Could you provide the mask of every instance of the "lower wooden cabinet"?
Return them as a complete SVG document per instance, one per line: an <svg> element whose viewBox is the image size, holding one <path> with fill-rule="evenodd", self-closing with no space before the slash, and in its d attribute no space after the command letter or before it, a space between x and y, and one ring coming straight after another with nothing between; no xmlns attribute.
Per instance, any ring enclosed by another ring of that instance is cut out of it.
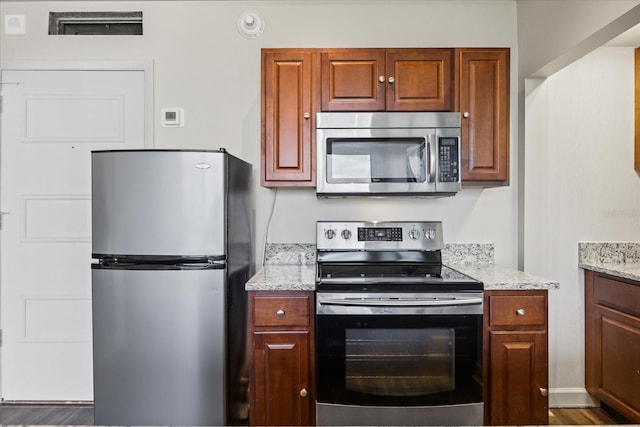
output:
<svg viewBox="0 0 640 427"><path fill-rule="evenodd" d="M280 425L315 425L314 323L314 293L301 291L289 292L251 291L249 295L249 333L251 357L250 376L250 424L275 426Z"/></svg>
<svg viewBox="0 0 640 427"><path fill-rule="evenodd" d="M548 333L547 290L517 291L485 291L484 342L484 378L485 424L492 425L548 424Z"/></svg>
<svg viewBox="0 0 640 427"><path fill-rule="evenodd" d="M632 422L640 423L640 282L618 278L587 270L585 270L585 385L588 392L597 400L603 402Z"/></svg>

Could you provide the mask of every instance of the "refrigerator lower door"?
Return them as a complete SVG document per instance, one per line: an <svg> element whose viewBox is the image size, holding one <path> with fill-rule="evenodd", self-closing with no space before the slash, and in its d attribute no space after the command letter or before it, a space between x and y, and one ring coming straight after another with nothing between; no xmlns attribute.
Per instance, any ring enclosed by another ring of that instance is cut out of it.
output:
<svg viewBox="0 0 640 427"><path fill-rule="evenodd" d="M225 270L130 270L92 269L94 365L94 424L99 425L222 425L226 423L225 350Z"/></svg>

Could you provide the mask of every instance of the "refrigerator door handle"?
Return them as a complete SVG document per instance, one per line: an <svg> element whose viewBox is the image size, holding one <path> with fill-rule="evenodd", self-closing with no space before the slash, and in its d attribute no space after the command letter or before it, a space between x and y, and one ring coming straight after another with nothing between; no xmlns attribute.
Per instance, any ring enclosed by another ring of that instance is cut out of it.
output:
<svg viewBox="0 0 640 427"><path fill-rule="evenodd" d="M226 268L226 256L201 257L163 257L157 258L151 257L111 256L97 256L94 254L95 261L91 263L93 268L138 269L222 269Z"/></svg>

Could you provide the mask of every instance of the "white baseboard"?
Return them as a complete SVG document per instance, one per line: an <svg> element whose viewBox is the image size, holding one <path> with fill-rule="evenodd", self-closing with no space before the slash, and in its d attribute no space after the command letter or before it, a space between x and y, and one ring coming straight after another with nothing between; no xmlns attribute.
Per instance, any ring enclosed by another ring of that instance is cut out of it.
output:
<svg viewBox="0 0 640 427"><path fill-rule="evenodd" d="M593 399L584 388L551 388L549 391L549 408L572 408L593 407L598 406Z"/></svg>

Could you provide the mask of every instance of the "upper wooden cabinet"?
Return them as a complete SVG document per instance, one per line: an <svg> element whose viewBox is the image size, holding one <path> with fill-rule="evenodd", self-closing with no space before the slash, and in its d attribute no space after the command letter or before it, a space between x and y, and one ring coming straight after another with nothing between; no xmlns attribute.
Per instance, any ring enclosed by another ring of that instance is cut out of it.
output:
<svg viewBox="0 0 640 427"><path fill-rule="evenodd" d="M265 187L284 186L315 186L315 128L316 98L319 92L316 75L318 52L313 49L262 49L261 116L261 185Z"/></svg>
<svg viewBox="0 0 640 427"><path fill-rule="evenodd" d="M323 49L321 55L321 81L322 111L451 111L453 106L452 100L453 78L453 49L400 48L396 49Z"/></svg>
<svg viewBox="0 0 640 427"><path fill-rule="evenodd" d="M261 185L265 187L316 187L316 156L315 125L316 113L320 111L458 111L462 114L461 179L465 185L499 186L509 184L509 107L510 50L506 48L418 48L356 49L285 48L281 49L262 49L261 122Z"/></svg>
<svg viewBox="0 0 640 427"><path fill-rule="evenodd" d="M463 183L475 183L489 185L509 185L509 98L509 86L510 52L508 48L456 48L456 103L455 110L462 113L462 127L461 176Z"/></svg>

